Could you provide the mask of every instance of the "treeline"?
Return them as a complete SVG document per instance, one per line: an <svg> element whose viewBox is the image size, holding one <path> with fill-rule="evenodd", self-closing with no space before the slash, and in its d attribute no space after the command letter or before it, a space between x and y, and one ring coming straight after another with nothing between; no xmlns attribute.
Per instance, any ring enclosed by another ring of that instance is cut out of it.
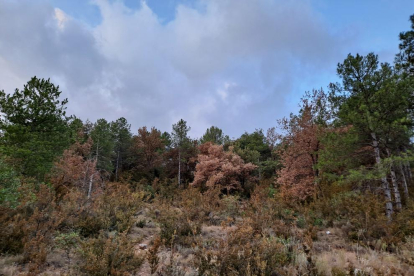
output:
<svg viewBox="0 0 414 276"><path fill-rule="evenodd" d="M96 175L92 178L97 180L97 186L109 181L125 181L131 183L145 182L150 183L156 179L173 179L179 186L186 187L193 182L197 163L201 145L209 144L222 146L226 151L232 151L241 158L241 162L256 164L254 174L259 178L264 177L269 178L273 176L278 162L270 147L262 130L244 134L236 140L232 140L217 127L210 127L200 139L193 139L189 137L190 126L182 119L172 126L172 132L162 132L154 127L149 128L145 126L138 129L137 133L132 134L130 125L124 117L111 122L104 119L99 119L93 123L89 121L83 122L74 116L67 116L65 111L68 100L59 101L60 94L59 87L46 80L33 77L22 90L16 89L14 94L6 94L3 90L0 95L0 103L4 118L1 122L2 136L1 135L2 159L5 166L10 165L16 173L33 179L39 183L48 182L58 168L58 164L69 166L70 156L77 155L81 156L85 164L84 179L92 179L91 174Z"/></svg>
<svg viewBox="0 0 414 276"><path fill-rule="evenodd" d="M400 34L400 51L396 56L394 64L380 63L377 55L371 53L365 56L351 54L336 68L342 83L331 83L327 90L314 90L305 94L300 103L300 112L280 120L278 126L265 132L260 129L232 140L217 127L210 127L200 139L189 138L190 126L182 119L172 126L171 132L162 132L154 127L142 127L134 134L125 118L110 122L104 119L83 122L78 118L66 114L67 99L61 100L60 88L47 80L34 77L21 89L16 89L14 93L0 92L1 129L0 142L0 197L1 211L0 224L3 233L0 242L0 251L11 253L24 252L25 260L33 265L30 271L36 271L45 260L48 245L58 237L67 241L72 237L67 233L77 233L85 238L93 237L104 244L107 237L102 237L101 230L128 232L133 214L140 206L141 202L158 196L171 197L177 189L197 188L202 193L218 188L222 195L238 194L243 198L249 198L257 185L268 189L270 197L278 197L289 206L315 206L326 219L341 215L334 205L344 200L361 199L374 204L366 207L381 206L380 211L390 222L406 210L414 210L411 202L413 182L411 166L413 161L414 89L414 16L411 16L412 30ZM414 227L409 225L397 230L407 235L414 234ZM118 244L127 243L126 236L119 236ZM86 260L96 253L83 251ZM90 274L86 262L82 271ZM121 265L110 269L123 271ZM84 240L85 249L92 241Z"/></svg>

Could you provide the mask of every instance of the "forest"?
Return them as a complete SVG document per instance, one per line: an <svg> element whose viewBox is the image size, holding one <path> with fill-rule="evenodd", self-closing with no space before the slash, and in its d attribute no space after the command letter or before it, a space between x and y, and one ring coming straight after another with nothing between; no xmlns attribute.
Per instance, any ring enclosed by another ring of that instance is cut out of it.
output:
<svg viewBox="0 0 414 276"><path fill-rule="evenodd" d="M20 90L0 92L0 275L338 275L414 275L414 182L412 167L414 160L413 137L414 115L414 20L414 15L410 16L411 29L400 33L399 51L393 64L383 63L375 52L364 55L350 54L336 66L341 82L329 84L326 89L314 89L305 93L299 103L300 112L280 119L274 128L246 133L233 140L216 126L209 127L201 138L188 137L191 127L183 118L171 126L171 132L162 132L155 127L144 126L134 131L125 117L110 122L103 118L95 122L85 121L66 113L68 101L58 85L47 79L33 77Z"/></svg>

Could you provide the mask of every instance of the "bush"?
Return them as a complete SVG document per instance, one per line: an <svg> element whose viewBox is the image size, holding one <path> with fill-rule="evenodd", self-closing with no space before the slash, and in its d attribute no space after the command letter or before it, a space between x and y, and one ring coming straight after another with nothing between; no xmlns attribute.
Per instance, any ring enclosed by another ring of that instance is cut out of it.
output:
<svg viewBox="0 0 414 276"><path fill-rule="evenodd" d="M163 240L165 245L170 246L172 242L185 246L191 246L193 241L194 236L201 231L201 223L197 221L191 221L187 218L185 214L180 212L176 212L172 210L165 210L159 218L158 221L159 221L161 230L160 235L161 239Z"/></svg>
<svg viewBox="0 0 414 276"><path fill-rule="evenodd" d="M133 244L128 237L126 233L116 234L113 236L109 236L101 231L97 238L92 238L82 242L79 252L81 259L79 267L80 272L89 275L97 276L116 275L127 275L134 272L142 265L144 258L135 254Z"/></svg>
<svg viewBox="0 0 414 276"><path fill-rule="evenodd" d="M134 223L134 216L142 205L144 194L143 192L132 192L127 185L119 183L110 183L102 194L95 195L91 202L84 206L83 207L75 224L75 227L79 229L81 234L85 237L93 236L97 234L100 230L117 231L119 232L128 231ZM72 200L66 204L72 204Z"/></svg>
<svg viewBox="0 0 414 276"><path fill-rule="evenodd" d="M290 254L288 248L277 239L273 238L263 238L259 235L254 235L254 229L248 224L244 224L238 229L229 233L226 239L215 240L208 246L201 241L196 245L195 258L194 264L200 275L274 275L275 271L288 264L291 260Z"/></svg>
<svg viewBox="0 0 414 276"><path fill-rule="evenodd" d="M23 218L17 215L18 213L17 211L4 207L0 206L0 227L1 231L0 240L0 252L4 254L17 254L22 253L23 249L23 243L24 233L21 227Z"/></svg>

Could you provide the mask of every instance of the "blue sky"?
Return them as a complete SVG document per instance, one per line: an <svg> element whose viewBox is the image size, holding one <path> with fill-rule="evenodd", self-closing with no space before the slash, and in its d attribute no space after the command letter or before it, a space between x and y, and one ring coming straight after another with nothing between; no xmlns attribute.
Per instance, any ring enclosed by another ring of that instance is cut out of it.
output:
<svg viewBox="0 0 414 276"><path fill-rule="evenodd" d="M392 62L398 47L398 33L409 29L409 16L414 13L414 1L402 0L329 1L323 0L151 0L144 1L79 0L0 0L0 89L10 92L24 84L33 75L49 78L61 87L64 96L69 98L69 111L84 119L96 120L103 117L109 120L126 117L131 124L133 132L140 126L153 126L169 132L172 124L182 118L192 127L191 136L198 137L211 125L217 126L232 137L237 137L245 131L276 126L277 119L297 111L298 100L305 91L315 88L326 88L330 81L337 81L336 66L349 53L361 53L376 52L382 61Z"/></svg>

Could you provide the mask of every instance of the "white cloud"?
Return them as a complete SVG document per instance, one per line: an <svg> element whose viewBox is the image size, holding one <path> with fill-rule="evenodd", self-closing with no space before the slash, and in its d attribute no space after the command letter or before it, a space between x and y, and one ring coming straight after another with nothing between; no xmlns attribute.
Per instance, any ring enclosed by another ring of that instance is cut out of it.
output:
<svg viewBox="0 0 414 276"><path fill-rule="evenodd" d="M57 21L57 22L59 29L63 30L64 26L65 26L65 22L68 21L69 18L68 17L61 9L57 8L54 9L55 13L55 18Z"/></svg>
<svg viewBox="0 0 414 276"><path fill-rule="evenodd" d="M224 85L221 87L217 89L217 93L221 98L223 102L228 103L227 100L230 91L228 90L230 89L237 86L237 84L233 82L224 82Z"/></svg>
<svg viewBox="0 0 414 276"><path fill-rule="evenodd" d="M182 5L177 7L175 19L166 24L143 2L138 10L131 10L119 1L96 0L103 21L95 27L91 27L70 17L63 11L44 3L35 5L31 2L5 2L0 9L0 80L2 87L10 92L12 87L21 87L32 76L51 77L54 82L61 84L65 94L69 99L69 110L84 119L88 118L92 120L102 117L112 120L124 116L133 124L134 130L142 125L153 126L169 131L172 124L182 118L188 121L192 129L192 136L200 136L208 126L216 125L232 136L260 127L266 128L273 125L278 117L285 115L290 107L284 106L286 97L297 94L298 82L309 80L312 75L333 69L343 43L328 31L320 15L313 11L308 1L258 0L219 0L199 1L198 9Z"/></svg>

